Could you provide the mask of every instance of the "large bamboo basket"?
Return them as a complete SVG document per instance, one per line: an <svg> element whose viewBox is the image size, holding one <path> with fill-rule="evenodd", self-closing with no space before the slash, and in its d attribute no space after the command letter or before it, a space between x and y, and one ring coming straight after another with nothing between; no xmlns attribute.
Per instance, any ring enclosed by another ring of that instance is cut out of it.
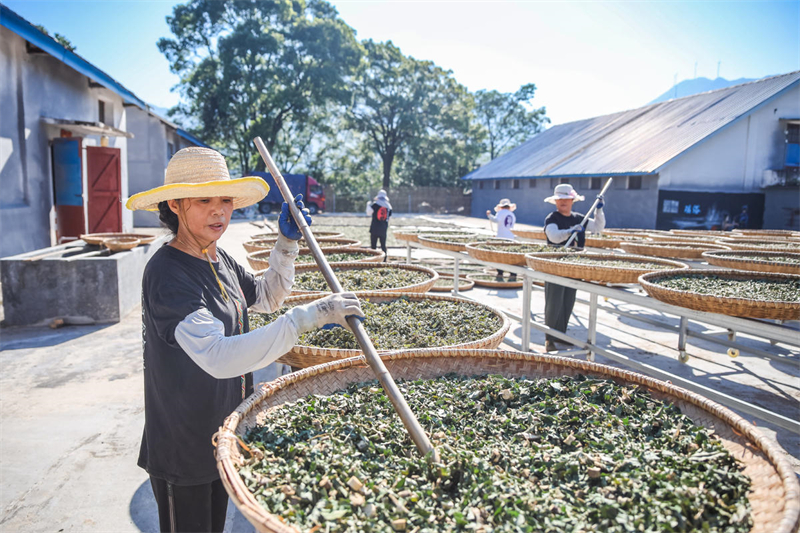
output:
<svg viewBox="0 0 800 533"><path fill-rule="evenodd" d="M715 241L719 244L727 247L732 250L759 251L765 252L772 251L776 251L796 253L800 253L800 241L785 239L776 239L726 238Z"/></svg>
<svg viewBox="0 0 800 533"><path fill-rule="evenodd" d="M360 300L368 299L372 302L383 302L395 300L402 297L413 301L436 300L444 300L465 303L485 308L502 319L501 327L494 333L488 337L441 348L495 348L501 344L510 328L510 322L507 316L501 311L489 305L467 299L444 295L382 292L355 292ZM361 349L339 349L300 345L296 343L288 353L281 357L278 361L296 368L303 368L333 361L357 356L362 354ZM292 296L286 299L284 304L289 306L305 304L323 296L321 295L307 295L303 296ZM391 350L380 350L379 353L389 353Z"/></svg>
<svg viewBox="0 0 800 533"><path fill-rule="evenodd" d="M453 240L449 240L447 235L443 234L420 234L418 237L418 242L422 245L431 248L462 252L466 250L466 246L468 242L457 242ZM474 239L469 241L470 242L482 242L490 239L497 240L496 238L485 236L476 235L469 238ZM459 236L450 238L455 238L464 239L465 237Z"/></svg>
<svg viewBox="0 0 800 533"><path fill-rule="evenodd" d="M523 279L520 277L513 281L509 281L505 279L501 281L494 279L497 276L487 273L472 273L467 274L466 278L471 281L477 286L498 289L517 289L523 287Z"/></svg>
<svg viewBox="0 0 800 533"><path fill-rule="evenodd" d="M468 243L465 248L468 254L478 260L506 264L523 266L526 264L525 257L525 253L517 252L511 252L499 250L489 250L480 248L480 243ZM506 242L492 242L492 246L508 247L529 244L546 245L547 243L543 241L535 243L524 243L512 241ZM553 246L554 251L557 248Z"/></svg>
<svg viewBox="0 0 800 533"><path fill-rule="evenodd" d="M334 272L358 270L394 269L418 272L428 275L429 279L425 281L405 286L373 290L372 292L426 293L434 284L440 275L434 270L425 266L382 262L378 263L374 262L334 262L329 264ZM295 265L295 274L312 271L319 271L319 266L315 263L308 264L299 264ZM310 294L317 295L329 292L331 291L314 291L298 289L292 289L292 296ZM357 290L352 288L344 287L344 290L351 292Z"/></svg>
<svg viewBox="0 0 800 533"><path fill-rule="evenodd" d="M446 228L429 228L427 229L398 229L393 232L395 238L402 241L413 242L419 242L418 238L420 234L429 233L427 234L472 233L471 231L465 231L464 229Z"/></svg>
<svg viewBox="0 0 800 533"><path fill-rule="evenodd" d="M622 242L620 246L624 251L634 254L664 258L687 259L700 259L703 252L713 250L729 250L729 247L717 244L695 243L648 243Z"/></svg>
<svg viewBox="0 0 800 533"><path fill-rule="evenodd" d="M718 238L731 235L731 231L711 230L696 230L674 229L670 229L668 232L677 236L692 236L711 237Z"/></svg>
<svg viewBox="0 0 800 533"><path fill-rule="evenodd" d="M732 230L731 234L740 234L743 236L751 237L758 236L765 236L769 238L800 238L800 231L775 229L744 229L736 228Z"/></svg>
<svg viewBox="0 0 800 533"><path fill-rule="evenodd" d="M652 235L649 240L654 244L667 244L690 245L703 245L710 244L715 245L718 238L710 236L688 236L684 235L680 236L676 235Z"/></svg>
<svg viewBox="0 0 800 533"><path fill-rule="evenodd" d="M761 279L784 280L791 279L800 280L800 276L788 274L752 272L729 270L694 270L690 271L661 271L642 275L639 279L640 284L651 297L670 304L701 311L723 314L731 316L780 320L800 320L800 302L765 301L743 298L722 297L673 289L661 286L653 282L663 278L675 276L686 277L701 277L714 276L730 279Z"/></svg>
<svg viewBox="0 0 800 533"><path fill-rule="evenodd" d="M432 285L427 292L451 292L454 286L454 277L451 275L439 275L439 281L444 280L450 281L448 287ZM458 291L466 291L471 290L475 286L475 282L470 280L465 277L459 276Z"/></svg>
<svg viewBox="0 0 800 533"><path fill-rule="evenodd" d="M80 239L90 245L103 245L105 239L128 238L134 238L138 239L140 245L152 243L159 235L152 235L136 233L129 233L113 232L111 233L102 233L86 234L80 235Z"/></svg>
<svg viewBox="0 0 800 533"><path fill-rule="evenodd" d="M546 236L544 230L542 229L527 230L523 229L512 229L511 231L516 237L524 239L535 240L546 240Z"/></svg>
<svg viewBox="0 0 800 533"><path fill-rule="evenodd" d="M679 269L687 269L688 265L675 261L643 256L612 254L577 254L565 252L558 252L554 253L536 253L526 255L527 267L542 272L570 278L605 283L637 283L640 275L654 270L642 267L635 267L636 263L653 263L666 265ZM567 255L588 255L594 258L615 261L631 261L631 268L625 268L621 267L570 263L556 260Z"/></svg>
<svg viewBox="0 0 800 533"><path fill-rule="evenodd" d="M585 237L584 247L601 248L608 248L615 249L620 248L620 244L623 242L650 242L650 239L643 234L630 234L624 233L610 234L603 232L604 237L598 237L597 234L587 234Z"/></svg>
<svg viewBox="0 0 800 533"><path fill-rule="evenodd" d="M354 239L340 238L330 238L324 237L316 239L321 249L340 247L357 247L361 245L360 241ZM248 253L255 253L260 251L271 250L275 244L278 238L267 238L269 239L253 240L244 242L243 246ZM310 249L306 247L300 247L301 251Z"/></svg>
<svg viewBox="0 0 800 533"><path fill-rule="evenodd" d="M384 257L384 253L380 250L375 250L363 248L339 247L333 248L324 248L322 253L326 256L337 253L347 253L363 255L364 259L358 259L357 262L374 262L383 261ZM266 270L269 266L269 257L271 250L264 251L248 254L247 259L251 267L257 271ZM301 249L299 255L303 256L312 254L309 249Z"/></svg>
<svg viewBox="0 0 800 533"><path fill-rule="evenodd" d="M800 486L793 470L782 449L768 440L759 429L729 409L690 391L644 375L601 364L569 358L511 351L468 349L412 350L382 356L385 366L396 380L429 380L448 375L475 376L498 374L508 378L555 378L580 374L595 378L610 379L623 386L636 386L647 390L656 399L672 402L696 424L712 429L728 451L743 463L744 473L752 480L752 490L748 497L752 507L753 527L751 533L790 533L797 530L800 519ZM285 523L281 517L272 514L258 503L239 475L237 466L244 462L237 440L259 424L268 410L311 395L331 395L353 384L371 381L376 378L361 356L310 368L284 376L262 386L226 418L220 431L215 437L215 455L222 482L232 501L257 531L264 533L296 533L300 530Z"/></svg>
<svg viewBox="0 0 800 533"><path fill-rule="evenodd" d="M711 265L720 267L740 270L794 274L800 275L800 263L796 264L760 259L758 257L771 256L778 256L790 258L800 261L800 253L778 252L763 252L730 250L732 251L712 251L703 253L703 258Z"/></svg>
<svg viewBox="0 0 800 533"><path fill-rule="evenodd" d="M336 231L319 231L314 228L313 233L316 238L345 238L345 235L343 233ZM270 239L275 240L280 235L279 232L271 232L265 233L251 235L250 238L252 240L266 240Z"/></svg>

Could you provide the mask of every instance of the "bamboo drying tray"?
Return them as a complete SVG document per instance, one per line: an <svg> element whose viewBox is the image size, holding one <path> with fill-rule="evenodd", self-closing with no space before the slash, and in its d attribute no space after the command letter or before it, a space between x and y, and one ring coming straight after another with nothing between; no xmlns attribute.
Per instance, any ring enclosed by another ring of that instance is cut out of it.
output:
<svg viewBox="0 0 800 533"><path fill-rule="evenodd" d="M117 252L130 250L138 246L141 242L141 240L135 237L117 237L113 238L109 238L103 239L102 244L104 246L113 252Z"/></svg>
<svg viewBox="0 0 800 533"><path fill-rule="evenodd" d="M372 302L384 302L404 298L413 301L436 300L443 300L468 304L486 308L503 321L500 327L495 333L487 337L454 345L428 349L453 348L496 348L504 339L506 334L510 328L510 321L503 312L491 306L479 302L451 296L428 294L377 292L355 292L359 299L368 299ZM350 357L354 357L362 354L360 349L325 348L295 344L289 352L277 360L293 367L304 368ZM291 296L285 300L284 305L298 305L310 302L324 296L320 295ZM379 354L390 353L398 350L378 350Z"/></svg>
<svg viewBox="0 0 800 533"><path fill-rule="evenodd" d="M637 283L640 275L651 272L651 268L635 267L635 263L654 263L667 265L679 269L687 269L688 266L680 262L643 256L615 254L606 254L558 252L554 253L541 253L527 254L526 258L528 267L537 271L569 278L606 283ZM629 268L614 266L608 266L572 263L556 260L567 255L582 255L604 260L619 261L630 261L633 266Z"/></svg>
<svg viewBox="0 0 800 533"><path fill-rule="evenodd" d="M343 233L336 231L320 231L314 230L313 233L315 237L328 238L345 238L345 235ZM268 233L256 234L250 236L250 240L260 240L275 239L279 236L279 232L272 232Z"/></svg>
<svg viewBox="0 0 800 533"><path fill-rule="evenodd" d="M672 402L695 423L711 429L720 438L727 450L743 464L744 472L752 481L752 490L748 497L751 504L754 525L750 533L792 533L800 523L800 485L784 451L765 437L760 430L732 411L699 395L665 382L640 374L601 364L569 358L511 351L471 349L440 349L436 350L409 350L382 356L385 365L396 380L430 380L448 375L471 376L498 374L508 378L555 378L581 374L597 378L610 379L623 386L637 386L647 390L656 399ZM331 395L353 384L371 381L376 378L362 356L317 366L286 375L263 385L226 418L220 431L214 438L217 466L224 486L235 505L260 533L296 533L300 530L285 523L282 517L272 514L258 503L239 475L237 466L244 462L237 441L261 421L268 410L310 395Z"/></svg>
<svg viewBox="0 0 800 533"><path fill-rule="evenodd" d="M429 276L428 280L410 285L385 289L376 289L371 291L374 292L426 293L434 284L440 275L434 270L425 266L382 262L378 263L374 262L334 262L329 264L335 273L346 270L367 270L386 269L386 268L419 272ZM307 264L295 264L295 275L305 272L314 271L319 271L319 266L315 263ZM296 289L292 289L292 296L311 294L317 295L324 293L321 291L315 291ZM345 287L346 292L352 290ZM326 293L330 291L323 291Z"/></svg>
<svg viewBox="0 0 800 533"><path fill-rule="evenodd" d="M452 291L454 284L452 275L440 275L438 280L449 280L450 284L449 287L444 287L433 285L428 289L428 292L448 292ZM470 290L475 286L475 282L466 278L466 277L459 276L458 291L465 291Z"/></svg>
<svg viewBox="0 0 800 533"><path fill-rule="evenodd" d="M730 231L713 230L690 230L674 229L670 229L669 232L677 236L707 236L711 237L718 238L728 235L732 235Z"/></svg>
<svg viewBox="0 0 800 533"><path fill-rule="evenodd" d="M800 302L770 301L760 301L752 299L714 296L664 287L653 282L666 277L700 277L713 276L730 279L771 279L777 281L791 279L800 280L800 276L786 274L737 271L733 270L694 270L690 271L671 271L653 272L641 276L638 280L649 296L667 303L696 310L740 317L782 320L800 320Z"/></svg>
<svg viewBox="0 0 800 533"><path fill-rule="evenodd" d="M471 273L466 276L468 280L473 281L475 285L483 287L501 289L515 289L523 287L523 281L521 277L518 277L516 281L499 281L495 279L483 279L486 278L492 278L497 277L491 274L481 273Z"/></svg>
<svg viewBox="0 0 800 533"><path fill-rule="evenodd" d="M358 259L357 262L374 262L383 261L384 255L383 251L363 248L339 247L334 248L324 248L323 252L326 256L337 253L346 253L363 255L365 259ZM247 255L247 259L251 267L257 271L266 270L269 266L269 256L272 250L262 251ZM312 253L307 249L301 249L299 255L309 255Z"/></svg>
<svg viewBox="0 0 800 533"><path fill-rule="evenodd" d="M704 252L702 256L709 264L720 267L740 270L794 274L800 275L800 263L794 264L776 261L758 259L758 257L769 256L778 256L792 258L800 261L800 253L757 251L744 251L732 250L730 251L714 251Z"/></svg>
<svg viewBox="0 0 800 533"><path fill-rule="evenodd" d="M427 229L399 229L394 231L395 238L402 241L413 242L419 242L418 238L420 234L443 234L452 233L456 234L461 233L472 233L459 229L443 228L439 229L433 228Z"/></svg>
<svg viewBox="0 0 800 533"><path fill-rule="evenodd" d="M512 229L511 231L516 237L524 239L537 240L546 240L546 236L543 229L528 230L520 229Z"/></svg>
<svg viewBox="0 0 800 533"><path fill-rule="evenodd" d="M800 238L800 232L792 230L783 230L777 229L773 230L767 229L741 229L737 228L732 230L731 234L740 234L743 236L764 236L771 237Z"/></svg>
<svg viewBox="0 0 800 533"><path fill-rule="evenodd" d="M729 250L729 247L716 244L694 243L648 243L622 242L620 246L624 251L634 254L665 258L696 259L700 259L703 252L711 250Z"/></svg>
<svg viewBox="0 0 800 533"><path fill-rule="evenodd" d="M427 247L452 251L465 251L466 249L467 242L461 243L449 240L447 240L448 235L431 233L429 234L421 234L417 236L418 242ZM468 242L482 242L491 238L487 236L481 236L476 234L469 237L470 239L474 238L475 239ZM455 237L461 239L466 238L466 236Z"/></svg>
<svg viewBox="0 0 800 533"><path fill-rule="evenodd" d="M759 251L766 252L773 251L800 253L800 241L785 239L774 239L726 238L715 241L719 244L727 247L732 250Z"/></svg>
<svg viewBox="0 0 800 533"><path fill-rule="evenodd" d="M120 238L135 238L139 240L139 244L150 244L159 236L155 235L133 233L117 233L113 232L111 233L104 233L84 234L80 236L80 239L90 245L102 245L105 239Z"/></svg>
<svg viewBox="0 0 800 533"><path fill-rule="evenodd" d="M523 266L526 264L525 257L525 253L496 250L489 250L480 248L480 243L468 243L465 248L468 254L478 260L506 264ZM491 242L493 246L509 247L530 244L546 245L546 242L532 243L522 243L515 241L510 241L506 242Z"/></svg>
<svg viewBox="0 0 800 533"><path fill-rule="evenodd" d="M361 242L355 239L339 238L320 238L316 240L321 249L340 247L356 247L360 246ZM271 250L277 241L277 238L268 238L270 239L253 240L244 242L243 246L248 253L254 253L266 250ZM308 247L301 247L300 251L308 250Z"/></svg>

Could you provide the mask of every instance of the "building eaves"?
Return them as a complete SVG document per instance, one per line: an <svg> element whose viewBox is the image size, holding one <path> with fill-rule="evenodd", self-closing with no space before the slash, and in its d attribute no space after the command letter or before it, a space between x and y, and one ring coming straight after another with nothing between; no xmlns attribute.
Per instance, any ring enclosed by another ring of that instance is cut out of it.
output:
<svg viewBox="0 0 800 533"><path fill-rule="evenodd" d="M78 55L64 47L51 37L45 34L26 20L4 5L0 3L0 24L50 55L97 83L102 85L120 96L124 102L136 105L143 109L148 109L147 104L126 88L107 74Z"/></svg>

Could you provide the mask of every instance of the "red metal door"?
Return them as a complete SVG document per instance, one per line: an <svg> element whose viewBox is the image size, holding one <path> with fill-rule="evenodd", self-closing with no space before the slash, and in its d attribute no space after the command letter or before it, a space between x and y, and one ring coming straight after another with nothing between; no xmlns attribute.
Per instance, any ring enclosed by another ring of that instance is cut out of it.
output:
<svg viewBox="0 0 800 533"><path fill-rule="evenodd" d="M121 176L120 149L104 147L87 147L88 217L89 233L122 232L121 210Z"/></svg>
<svg viewBox="0 0 800 533"><path fill-rule="evenodd" d="M85 232L82 187L81 138L58 138L53 140L51 146L53 177L54 203L56 218L56 234L58 243L76 239Z"/></svg>

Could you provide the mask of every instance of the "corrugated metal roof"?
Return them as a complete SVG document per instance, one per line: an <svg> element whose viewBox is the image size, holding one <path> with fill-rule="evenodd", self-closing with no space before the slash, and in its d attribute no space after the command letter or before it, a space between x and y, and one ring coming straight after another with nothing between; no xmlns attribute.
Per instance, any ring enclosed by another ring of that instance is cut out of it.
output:
<svg viewBox="0 0 800 533"><path fill-rule="evenodd" d="M463 179L485 179L621 175L654 173L677 156L750 112L757 107L800 81L800 71L722 89L658 103L635 109L551 127L502 156L467 175Z"/></svg>

